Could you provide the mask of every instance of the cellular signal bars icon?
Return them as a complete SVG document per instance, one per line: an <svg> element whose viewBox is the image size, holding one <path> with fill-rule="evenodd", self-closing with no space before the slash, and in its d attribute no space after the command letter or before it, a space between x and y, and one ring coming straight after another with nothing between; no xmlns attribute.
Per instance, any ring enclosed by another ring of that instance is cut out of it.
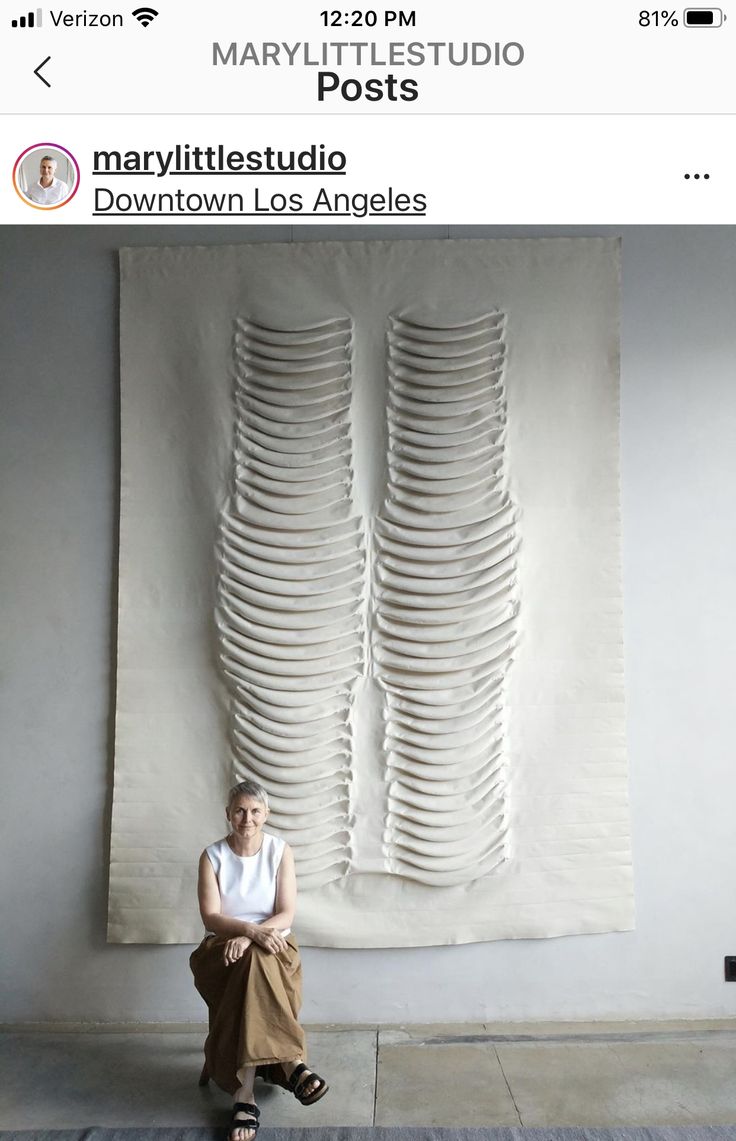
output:
<svg viewBox="0 0 736 1141"><path fill-rule="evenodd" d="M35 13L31 11L26 15L11 20L11 27L16 28L28 28L41 27L42 23L42 9L38 8Z"/></svg>

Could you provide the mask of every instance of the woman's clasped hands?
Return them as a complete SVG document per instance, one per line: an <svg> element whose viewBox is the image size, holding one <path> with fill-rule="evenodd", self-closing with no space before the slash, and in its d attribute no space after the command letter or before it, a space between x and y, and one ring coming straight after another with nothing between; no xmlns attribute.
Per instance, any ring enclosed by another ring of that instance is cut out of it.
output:
<svg viewBox="0 0 736 1141"><path fill-rule="evenodd" d="M287 950L287 943L286 939L277 928L266 926L255 926L251 937L253 942L263 949L271 953L279 953Z"/></svg>
<svg viewBox="0 0 736 1141"><path fill-rule="evenodd" d="M241 958L249 946L253 943L271 954L275 954L285 951L287 947L286 939L276 928L265 926L254 926L250 936L239 936L229 939L224 946L224 960L226 965L230 965Z"/></svg>
<svg viewBox="0 0 736 1141"><path fill-rule="evenodd" d="M252 941L248 936L238 936L228 940L225 944L223 953L225 964L230 965L242 957Z"/></svg>

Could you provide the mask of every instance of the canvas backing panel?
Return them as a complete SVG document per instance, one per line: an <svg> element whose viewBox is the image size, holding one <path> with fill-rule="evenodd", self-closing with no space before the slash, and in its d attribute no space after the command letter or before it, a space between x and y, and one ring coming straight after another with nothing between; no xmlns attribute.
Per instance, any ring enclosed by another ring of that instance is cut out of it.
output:
<svg viewBox="0 0 736 1141"><path fill-rule="evenodd" d="M350 420L353 514L369 522L381 513L386 496L388 331L392 319L447 328L495 311L504 315L507 487L517 510L518 634L505 684L503 858L478 879L449 886L430 885L380 871L385 797L385 699L372 667L360 666L351 701L352 768L350 816L355 860L351 872L323 886L301 889L296 930L304 944L343 947L416 946L629 929L634 924L627 788L619 537L618 404L619 246L612 239L571 239L270 243L227 247L122 250L121 256L122 449L116 742L108 939L115 942L196 943L203 933L196 906L196 864L200 851L224 832L223 804L232 773L231 699L222 670L217 625L217 541L223 511L232 493L234 336L238 320L289 330L347 321L352 327Z"/></svg>

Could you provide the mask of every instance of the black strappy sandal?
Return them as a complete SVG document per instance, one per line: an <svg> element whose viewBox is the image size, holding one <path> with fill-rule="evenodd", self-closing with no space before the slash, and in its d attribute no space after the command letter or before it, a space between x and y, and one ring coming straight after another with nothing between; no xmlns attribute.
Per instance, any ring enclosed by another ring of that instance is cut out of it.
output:
<svg viewBox="0 0 736 1141"><path fill-rule="evenodd" d="M305 1106L313 1104L322 1098L328 1091L329 1087L326 1081L313 1071L310 1071L304 1063L300 1063L293 1071L288 1082L288 1088L300 1103ZM314 1083L319 1083L318 1088L310 1093L301 1092L302 1088Z"/></svg>
<svg viewBox="0 0 736 1141"><path fill-rule="evenodd" d="M249 1103L238 1102L233 1105L231 1118L228 1129L228 1141L230 1140L235 1129L240 1128L253 1131L255 1136L259 1128L259 1124L260 1111L257 1106ZM246 1113L251 1116L244 1118L236 1118L236 1113Z"/></svg>

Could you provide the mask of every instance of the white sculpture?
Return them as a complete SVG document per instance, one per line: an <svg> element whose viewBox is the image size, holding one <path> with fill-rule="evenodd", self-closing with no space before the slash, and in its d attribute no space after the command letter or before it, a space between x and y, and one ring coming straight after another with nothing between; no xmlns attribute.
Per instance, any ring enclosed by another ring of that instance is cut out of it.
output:
<svg viewBox="0 0 736 1141"><path fill-rule="evenodd" d="M234 781L252 775L267 786L272 808L270 822L294 847L302 888L318 887L351 873L352 829L351 781L355 774L350 715L357 677L368 670L378 679L387 701L381 816L372 822L383 854L380 870L437 886L465 883L486 875L505 857L504 680L516 638L515 513L505 486L503 437L505 426L503 315L494 313L446 329L391 317L387 337L389 451L386 499L375 525L374 560L366 562L361 529L374 527L353 514L350 427L352 323L338 319L307 328L280 329L241 319L235 337L236 378L233 491L221 522L217 615L225 671L233 694ZM373 635L373 653L363 657L365 625ZM364 597L372 606L360 614Z"/></svg>
<svg viewBox="0 0 736 1141"><path fill-rule="evenodd" d="M351 515L351 451L349 431L351 322L338 320L314 327L287 332L240 321L235 339L236 373L235 476L233 494L222 519L219 552L218 619L222 642L222 659L233 693L235 781L252 774L269 789L270 822L295 849L302 887L320 886L342 876L349 866L349 773L351 756L349 714L352 685L362 666L362 636L358 611L362 594L364 559L360 520Z"/></svg>
<svg viewBox="0 0 736 1141"><path fill-rule="evenodd" d="M269 786L275 822L296 848L300 881L298 936L306 946L407 947L621 930L633 925L623 667L618 443L619 245L613 238L255 242L229 246L133 249L121 253L121 499L114 784L110 858L109 939L122 942L197 942L202 930L195 902L196 856L221 826L224 790L246 767Z"/></svg>

